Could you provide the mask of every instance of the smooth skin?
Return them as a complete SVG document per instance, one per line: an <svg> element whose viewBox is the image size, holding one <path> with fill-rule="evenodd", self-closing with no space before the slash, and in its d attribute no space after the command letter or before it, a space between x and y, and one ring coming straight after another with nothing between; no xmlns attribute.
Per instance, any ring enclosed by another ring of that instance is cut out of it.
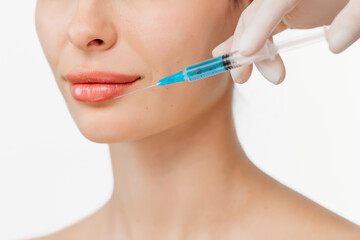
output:
<svg viewBox="0 0 360 240"><path fill-rule="evenodd" d="M142 87L153 83L163 77L177 72L187 65L209 58L214 48L233 34L243 10L251 8L250 1L246 0L236 3L231 0L37 0L36 25L40 41L57 83L72 116L83 135L91 141L109 144L114 177L114 190L110 200L100 209L66 228L37 239L56 240L102 239L111 240L183 240L288 239L360 239L360 228L355 224L333 213L283 185L261 171L248 159L237 138L232 115L232 102L233 82L229 73L225 73L209 79L192 83L184 83L155 88L114 101L99 103L78 102L70 95L69 84L63 76L75 66L95 67L127 74L137 74L143 77L137 86ZM254 48L262 43L261 33Z"/></svg>

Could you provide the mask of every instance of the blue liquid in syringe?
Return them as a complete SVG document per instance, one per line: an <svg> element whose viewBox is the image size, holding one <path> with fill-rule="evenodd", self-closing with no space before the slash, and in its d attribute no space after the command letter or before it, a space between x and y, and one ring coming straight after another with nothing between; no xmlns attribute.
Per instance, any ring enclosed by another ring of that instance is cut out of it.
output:
<svg viewBox="0 0 360 240"><path fill-rule="evenodd" d="M171 84L173 83L186 81L187 78L190 81L194 81L212 76L228 71L232 68L231 63L229 59L229 54L225 55L211 59L186 67L184 72L182 71L176 74L167 77L160 80L157 85L161 86Z"/></svg>
<svg viewBox="0 0 360 240"><path fill-rule="evenodd" d="M189 80L189 81L193 81L208 77L222 73L227 71L229 63L227 64L228 60L226 55L220 57L207 60L190 66L186 67L185 71Z"/></svg>

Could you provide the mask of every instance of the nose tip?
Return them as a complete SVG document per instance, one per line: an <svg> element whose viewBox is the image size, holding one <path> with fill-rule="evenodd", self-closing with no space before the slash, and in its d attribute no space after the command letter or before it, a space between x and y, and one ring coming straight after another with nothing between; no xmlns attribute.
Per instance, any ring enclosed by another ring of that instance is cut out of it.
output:
<svg viewBox="0 0 360 240"><path fill-rule="evenodd" d="M117 36L116 31L111 23L107 20L93 14L90 16L77 16L70 24L68 28L68 37L70 42L76 47L84 51L88 51L105 50L111 48L115 44Z"/></svg>

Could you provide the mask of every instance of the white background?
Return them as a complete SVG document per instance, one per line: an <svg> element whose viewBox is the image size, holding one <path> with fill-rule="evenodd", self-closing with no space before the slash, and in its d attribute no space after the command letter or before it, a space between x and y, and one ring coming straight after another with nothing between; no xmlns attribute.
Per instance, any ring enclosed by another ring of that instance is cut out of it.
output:
<svg viewBox="0 0 360 240"><path fill-rule="evenodd" d="M14 239L48 233L64 227L94 212L104 204L111 195L112 187L112 177L110 161L107 145L91 143L82 136L71 118L39 45L35 31L34 22L35 0L25 1L1 1L0 6L0 143L0 240ZM287 70L287 79L279 86L270 85L256 70L247 84L237 86L235 110L238 133L242 144L250 159L263 170L281 182L340 215L360 225L360 64L360 42L340 55L335 55L329 52L326 44L322 43L283 55ZM288 36L283 33L280 37Z"/></svg>

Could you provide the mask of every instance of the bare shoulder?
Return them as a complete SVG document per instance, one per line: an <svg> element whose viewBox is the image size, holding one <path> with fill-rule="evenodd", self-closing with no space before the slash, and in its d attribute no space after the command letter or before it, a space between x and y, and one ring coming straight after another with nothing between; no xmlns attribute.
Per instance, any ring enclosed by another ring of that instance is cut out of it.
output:
<svg viewBox="0 0 360 240"><path fill-rule="evenodd" d="M46 235L36 238L31 238L30 240L70 240L89 239L87 240L96 239L103 239L106 234L107 229L105 229L107 222L103 221L103 217L106 210L104 206L93 213L64 228Z"/></svg>
<svg viewBox="0 0 360 240"><path fill-rule="evenodd" d="M28 239L31 240L52 240L69 239L73 239L70 237L74 235L70 233L74 231L69 230L75 228L72 226L70 227L66 227L55 232L49 233L40 237Z"/></svg>
<svg viewBox="0 0 360 240"><path fill-rule="evenodd" d="M271 188L269 188L264 206L261 210L263 215L267 217L268 222L273 229L277 229L282 235L293 236L292 239L315 239L319 240L323 239L330 240L335 239L348 240L360 240L360 226L336 214L322 206L291 189L274 180L270 182Z"/></svg>
<svg viewBox="0 0 360 240"><path fill-rule="evenodd" d="M69 240L76 239L77 236L79 240L80 239L81 239L79 235L80 235L81 228L82 230L87 223L88 219L89 218L86 218L76 222L69 226L64 227L54 232L49 233L40 237L34 238L29 239L32 240L62 240L66 239ZM81 237L83 237L82 234Z"/></svg>

